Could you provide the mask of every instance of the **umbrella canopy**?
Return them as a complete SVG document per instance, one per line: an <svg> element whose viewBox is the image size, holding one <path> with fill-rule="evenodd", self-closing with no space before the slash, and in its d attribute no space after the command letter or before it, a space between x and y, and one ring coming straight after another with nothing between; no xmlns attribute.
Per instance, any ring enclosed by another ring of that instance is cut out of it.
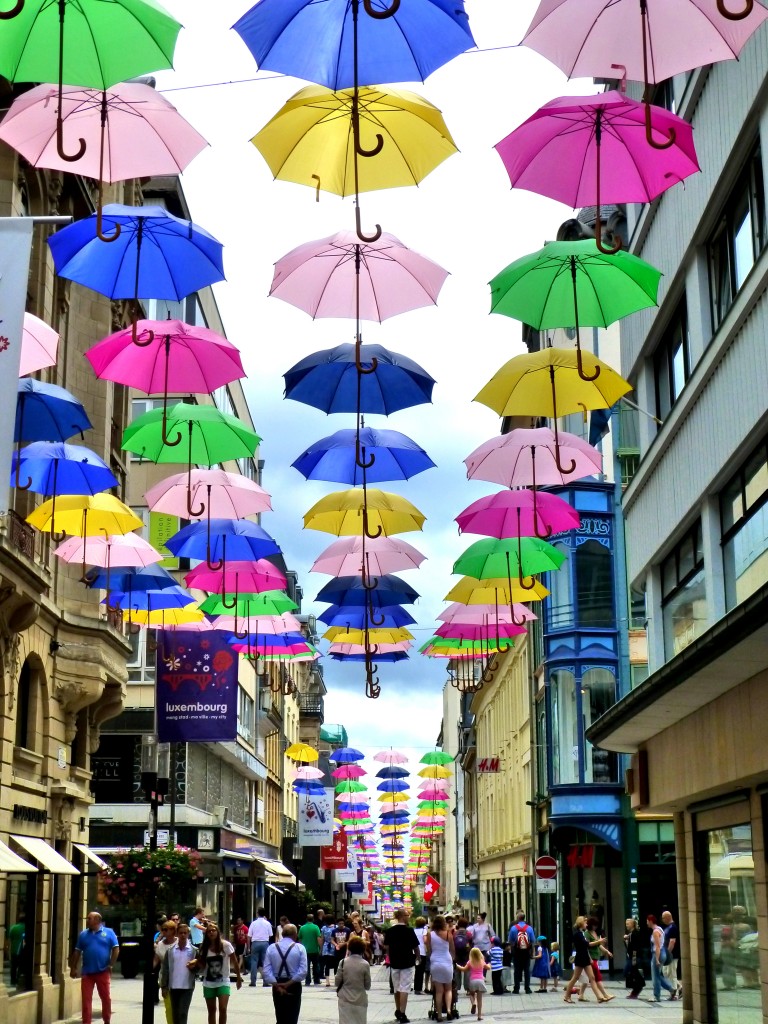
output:
<svg viewBox="0 0 768 1024"><path fill-rule="evenodd" d="M137 594L151 590L156 591L179 587L176 578L161 566L155 564L145 567L134 567L130 566L110 568L105 567L102 572L100 567L91 568L85 575L86 584L91 588L112 589L116 592L124 592L129 598L133 593Z"/></svg>
<svg viewBox="0 0 768 1024"><path fill-rule="evenodd" d="M207 515L214 518L245 518L271 509L270 495L257 483L240 474L230 473L220 469L205 469L171 476L159 482L145 494L148 507L153 511L187 518L190 503L196 510L201 506Z"/></svg>
<svg viewBox="0 0 768 1024"><path fill-rule="evenodd" d="M490 622L504 624L512 624L535 620L537 616L523 604L515 604L511 613L508 607L500 607L496 604L477 604L470 606L458 602L452 604L437 616L438 620L447 623L454 623L462 625L486 625Z"/></svg>
<svg viewBox="0 0 768 1024"><path fill-rule="evenodd" d="M212 594L202 602L201 608L207 615L217 615L234 614L242 620L250 616L254 617L262 615L280 615L298 610L297 604L286 594L281 591L268 591L259 594L249 595L240 595L233 606L224 602L229 595Z"/></svg>
<svg viewBox="0 0 768 1024"><path fill-rule="evenodd" d="M295 770L297 779L318 779L323 778L325 773L321 770L315 767L309 766L301 766Z"/></svg>
<svg viewBox="0 0 768 1024"><path fill-rule="evenodd" d="M245 375L239 350L224 337L203 326L193 326L178 320L142 320L136 323L136 336L140 344L134 344L132 328L121 330L105 338L85 353L98 378L113 381L149 394L166 394L170 391L185 394L207 394Z"/></svg>
<svg viewBox="0 0 768 1024"><path fill-rule="evenodd" d="M489 621L484 624L456 623L444 623L436 629L436 638L451 639L472 643L483 641L492 641L498 646L500 640L524 634L526 630L524 626L511 623L496 623L495 619L489 617Z"/></svg>
<svg viewBox="0 0 768 1024"><path fill-rule="evenodd" d="M44 532L61 532L80 537L104 534L124 534L143 527L143 522L130 508L113 495L100 493L95 495L63 495L56 500L50 499L36 508L26 519L29 524Z"/></svg>
<svg viewBox="0 0 768 1024"><path fill-rule="evenodd" d="M396 764L393 764L377 770L376 777L387 779L400 779L407 778L410 774L410 773ZM381 760L381 758L374 757L374 760Z"/></svg>
<svg viewBox="0 0 768 1024"><path fill-rule="evenodd" d="M135 625L163 630L168 629L184 629L191 625L194 631L207 631L208 625L204 620L204 614L194 605L188 605L184 607L168 608L137 609L133 608L123 610L123 619Z"/></svg>
<svg viewBox="0 0 768 1024"><path fill-rule="evenodd" d="M298 779L292 783L292 787L296 793L311 795L324 795L324 787L320 784L315 782L310 779ZM321 777L323 772L319 772Z"/></svg>
<svg viewBox="0 0 768 1024"><path fill-rule="evenodd" d="M14 441L62 441L93 427L81 403L68 391L61 387L26 378L18 381Z"/></svg>
<svg viewBox="0 0 768 1024"><path fill-rule="evenodd" d="M211 467L223 461L253 456L261 439L254 431L234 416L221 412L214 405L200 405L180 402L167 409L152 409L135 419L124 432L122 446L124 450L157 463L177 463L181 461ZM176 440L177 436L181 438L181 445ZM167 424L164 431L164 416Z"/></svg>
<svg viewBox="0 0 768 1024"><path fill-rule="evenodd" d="M26 478L25 488L42 495L93 494L118 486L118 482L108 465L93 452L86 448L59 442L47 442L41 441L32 443L20 451L13 453L11 486L13 486L13 476L17 480Z"/></svg>
<svg viewBox="0 0 768 1024"><path fill-rule="evenodd" d="M398 606L389 606L379 609L373 615L367 606L357 607L349 607L331 606L327 611L318 617L320 621L332 628L340 627L346 630L363 630L367 627L386 628L398 628L417 622L406 610Z"/></svg>
<svg viewBox="0 0 768 1024"><path fill-rule="evenodd" d="M296 742L292 744L286 749L285 754L290 759L300 762L309 762L318 760L319 755L317 750L305 743Z"/></svg>
<svg viewBox="0 0 768 1024"><path fill-rule="evenodd" d="M395 628L373 627L367 630L333 626L323 634L323 638L336 643L346 643L372 646L379 642L388 643L398 643L404 640L414 640L413 636L405 627Z"/></svg>
<svg viewBox="0 0 768 1024"><path fill-rule="evenodd" d="M373 539L358 537L346 537L334 542L325 549L312 565L310 571L339 577L344 576L361 577L364 570L366 578L381 576L398 571L419 567L426 558L415 547L398 538L382 537Z"/></svg>
<svg viewBox="0 0 768 1024"><path fill-rule="evenodd" d="M223 563L227 555L237 560L254 560L281 553L281 549L270 535L258 525L247 520L213 519L206 522L191 523L166 540L165 546L176 557L207 559L209 568L215 568L214 563Z"/></svg>
<svg viewBox="0 0 768 1024"><path fill-rule="evenodd" d="M481 580L465 575L451 590L444 600L467 604L511 604L542 600L550 594L549 590L537 580L531 589L523 589L513 579L511 589L507 577Z"/></svg>
<svg viewBox="0 0 768 1024"><path fill-rule="evenodd" d="M448 272L432 261L407 247L396 237L385 232L377 240L362 242L355 232L341 231L326 238L301 244L276 262L270 294L302 309L314 318L331 317L353 318L380 322L392 316L435 303Z"/></svg>
<svg viewBox="0 0 768 1024"><path fill-rule="evenodd" d="M403 802L407 802L409 798L408 794L404 792L396 792L383 792L377 797L377 801L385 806L385 810L387 805L396 805Z"/></svg>
<svg viewBox="0 0 768 1024"><path fill-rule="evenodd" d="M439 110L427 101L413 93L368 86L359 89L360 148L371 150L377 146L377 136L385 140L381 152L360 162L357 189L355 185L355 153L351 123L355 90L330 91L320 86L308 86L296 93L252 140L276 178L331 192L344 197L355 193L417 184L457 150Z"/></svg>
<svg viewBox="0 0 768 1024"><path fill-rule="evenodd" d="M518 428L483 443L464 460L468 478L490 481L510 488L532 485L562 485L569 481L602 473L602 456L595 448L574 434L561 432L557 435L549 428L541 427L532 429ZM564 464L573 466L566 472L558 467Z"/></svg>
<svg viewBox="0 0 768 1024"><path fill-rule="evenodd" d="M24 315L19 376L21 377L56 364L59 339L59 334L42 320L26 311Z"/></svg>
<svg viewBox="0 0 768 1024"><path fill-rule="evenodd" d="M334 643L329 646L329 653L340 657L364 655L371 656L370 646L367 648L363 645ZM376 657L383 654L400 653L405 653L410 649L412 645L410 641L403 641L394 644L380 643L376 643Z"/></svg>
<svg viewBox="0 0 768 1024"><path fill-rule="evenodd" d="M293 366L285 375L285 397L318 408L327 413L360 412L388 415L399 410L430 402L435 381L423 368L407 357L378 345L368 344L359 346L359 361L356 357L357 345L343 344L333 348L312 353ZM360 375L357 365L358 361L364 372Z"/></svg>
<svg viewBox="0 0 768 1024"><path fill-rule="evenodd" d="M460 532L484 535L499 538L515 536L530 536L547 537L552 534L578 528L580 524L580 514L563 499L552 493L527 490L506 490L478 499L461 512L456 518Z"/></svg>
<svg viewBox="0 0 768 1024"><path fill-rule="evenodd" d="M262 0L240 18L233 28L240 34L259 67L321 84L335 90L348 88L355 85L353 39L355 31L353 19L357 21L358 53L358 82L410 82L422 80L454 57L475 45L462 0L409 0L387 15L388 6L384 0L373 0L371 17L362 8L354 14L355 5L347 0L333 0L320 6L310 0Z"/></svg>
<svg viewBox="0 0 768 1024"><path fill-rule="evenodd" d="M144 611L151 612L159 610L182 609L195 603L194 598L180 587L175 585L164 589L142 591L129 593L117 590L111 590L108 598L103 599L102 604L106 604L113 608L118 607L128 611Z"/></svg>
<svg viewBox="0 0 768 1024"><path fill-rule="evenodd" d="M394 604L409 604L414 602L421 596L404 581L398 577L385 575L378 578L378 584L374 590L370 591L361 586L359 578L354 576L339 577L328 582L317 594L316 600L322 602L329 601L341 606L350 605L367 605L369 596L377 601L376 607Z"/></svg>
<svg viewBox="0 0 768 1024"><path fill-rule="evenodd" d="M234 594L236 599L238 594L257 594L268 591L282 590L286 585L286 577L274 564L266 559L259 559L255 561L228 561L224 566L211 570L203 562L185 575L185 582L188 587L218 594Z"/></svg>
<svg viewBox="0 0 768 1024"><path fill-rule="evenodd" d="M377 790L386 793L401 793L406 791L410 788L408 783L398 779L386 779L377 785Z"/></svg>
<svg viewBox="0 0 768 1024"><path fill-rule="evenodd" d="M358 765L352 764L343 764L336 768L331 774L333 778L341 780L357 780L367 774L363 768Z"/></svg>
<svg viewBox="0 0 768 1024"><path fill-rule="evenodd" d="M455 760L455 756L443 751L436 750L434 751L429 751L420 758L420 764L432 765L434 764L443 765L451 763Z"/></svg>
<svg viewBox="0 0 768 1024"><path fill-rule="evenodd" d="M245 626L245 632L258 634L301 633L301 622L293 615L287 612L279 615L262 614L256 615L246 615L245 619L235 615L217 615L212 624L215 629L234 633L241 632L241 627Z"/></svg>
<svg viewBox="0 0 768 1024"><path fill-rule="evenodd" d="M453 573L484 580L493 577L512 576L517 575L521 577L559 569L566 557L564 553L545 541L535 537L501 539L485 537L471 545L455 562L452 569Z"/></svg>
<svg viewBox="0 0 768 1024"><path fill-rule="evenodd" d="M385 536L422 529L426 516L402 496L373 489L367 490L367 499L363 489L352 489L347 491L335 492L323 498L314 505L304 517L304 527L340 535L361 535L364 528L363 505L367 505L367 528L374 533L378 530Z"/></svg>
<svg viewBox="0 0 768 1024"><path fill-rule="evenodd" d="M79 562L98 567L126 567L143 568L162 561L165 556L158 551L148 542L134 533L128 533L124 535L109 536L71 537L60 543L53 553L67 563Z"/></svg>
<svg viewBox="0 0 768 1024"><path fill-rule="evenodd" d="M343 429L314 443L291 464L306 478L344 483L354 486L394 480L405 480L436 466L424 450L411 439L398 431L363 427L359 429Z"/></svg>
<svg viewBox="0 0 768 1024"><path fill-rule="evenodd" d="M392 748L377 752L373 757L373 761L382 762L390 766L395 765L400 765L405 764L409 760L407 756L401 752Z"/></svg>
<svg viewBox="0 0 768 1024"><path fill-rule="evenodd" d="M733 20L722 15L713 0L644 0L643 6L635 0L595 0L586 12L581 0L542 0L522 42L551 60L570 77L593 77L615 79L619 67L630 79L658 83L702 65L737 58L749 38L768 16L766 9L757 2L745 17ZM647 60L643 59L643 31L647 31ZM736 12L743 4L726 4Z"/></svg>
<svg viewBox="0 0 768 1024"><path fill-rule="evenodd" d="M435 779L446 779L451 777L452 771L446 767L438 764L434 765L428 765L420 769L417 774L422 778Z"/></svg>

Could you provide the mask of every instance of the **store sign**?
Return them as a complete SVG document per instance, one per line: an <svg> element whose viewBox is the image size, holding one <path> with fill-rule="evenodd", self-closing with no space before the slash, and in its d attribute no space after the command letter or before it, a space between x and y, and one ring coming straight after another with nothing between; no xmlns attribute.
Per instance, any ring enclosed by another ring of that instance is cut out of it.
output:
<svg viewBox="0 0 768 1024"><path fill-rule="evenodd" d="M575 845L570 847L567 857L567 863L569 868L592 868L594 860L594 845Z"/></svg>
<svg viewBox="0 0 768 1024"><path fill-rule="evenodd" d="M461 901L479 901L479 885L476 883L460 883L458 886L458 893Z"/></svg>
<svg viewBox="0 0 768 1024"><path fill-rule="evenodd" d="M334 823L333 819L334 799L334 788L325 788L322 795L299 795L298 806L298 841L301 846L320 847L326 847L332 845L334 838Z"/></svg>
<svg viewBox="0 0 768 1024"><path fill-rule="evenodd" d="M479 774L498 773L500 770L500 757L496 756L497 757L486 757L478 760L476 767L476 772Z"/></svg>
<svg viewBox="0 0 768 1024"><path fill-rule="evenodd" d="M12 814L13 820L23 821L38 824L46 824L48 820L48 815L47 810L19 804L14 804Z"/></svg>
<svg viewBox="0 0 768 1024"><path fill-rule="evenodd" d="M347 866L348 850L346 833L342 830L335 834L333 842L330 846L325 846L321 848L321 868L325 870L334 870L345 869Z"/></svg>
<svg viewBox="0 0 768 1024"><path fill-rule="evenodd" d="M178 631L173 633L161 632L156 655L157 727L158 742L212 742L235 741L237 732L238 657L216 632L196 633Z"/></svg>

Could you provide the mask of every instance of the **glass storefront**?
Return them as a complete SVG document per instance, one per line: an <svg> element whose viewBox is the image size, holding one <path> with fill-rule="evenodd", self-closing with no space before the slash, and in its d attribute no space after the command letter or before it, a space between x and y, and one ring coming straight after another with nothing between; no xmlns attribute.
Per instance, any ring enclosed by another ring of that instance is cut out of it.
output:
<svg viewBox="0 0 768 1024"><path fill-rule="evenodd" d="M35 896L36 888L34 876L16 876L10 875L6 884L4 906L5 911L3 924L5 937L6 953L3 963L3 983L11 994L33 989L33 954L35 942Z"/></svg>
<svg viewBox="0 0 768 1024"><path fill-rule="evenodd" d="M706 932L708 943L709 992L712 1003L712 1021L721 1024L757 1024L762 1021L759 963L759 944L751 825L743 824L703 832L706 844Z"/></svg>

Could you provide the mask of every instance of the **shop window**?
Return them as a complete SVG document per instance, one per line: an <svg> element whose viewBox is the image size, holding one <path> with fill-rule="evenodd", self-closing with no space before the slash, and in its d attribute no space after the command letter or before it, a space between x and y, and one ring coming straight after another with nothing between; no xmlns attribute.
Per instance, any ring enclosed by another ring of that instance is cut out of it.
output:
<svg viewBox="0 0 768 1024"><path fill-rule="evenodd" d="M566 784L579 782L579 733L576 696L576 681L573 671L562 669L551 672L550 682L552 702L553 783Z"/></svg>
<svg viewBox="0 0 768 1024"><path fill-rule="evenodd" d="M585 731L616 702L616 680L613 672L606 668L592 668L583 673L581 684L581 693L582 713ZM595 747L585 740L585 782L596 783L612 783L618 781L617 757L615 753Z"/></svg>
<svg viewBox="0 0 768 1024"><path fill-rule="evenodd" d="M661 566L662 584L662 602L665 654L667 659L672 658L696 639L707 626L707 609L705 587L705 571L701 535L701 525L698 521L695 526L664 561Z"/></svg>
<svg viewBox="0 0 768 1024"><path fill-rule="evenodd" d="M570 561L568 559L570 548L562 543L555 543L554 547L566 556L566 561L557 572L549 572L547 583L552 595L545 605L551 630L573 627L574 623L574 611Z"/></svg>
<svg viewBox="0 0 768 1024"><path fill-rule="evenodd" d="M768 443L763 439L759 448L753 452L722 492L720 500L726 603L729 610L747 598L768 581Z"/></svg>
<svg viewBox="0 0 768 1024"><path fill-rule="evenodd" d="M759 956L758 914L751 827L748 823L699 833L699 841L703 844L706 873L706 919L705 934L708 945L708 990L711 1002L711 1020L739 1024L757 1024L762 1021Z"/></svg>
<svg viewBox="0 0 768 1024"><path fill-rule="evenodd" d="M6 949L6 955L3 961L2 979L7 990L12 994L33 989L35 935L36 883L33 875L21 878L9 876L6 886L6 896L3 906L5 912L3 921Z"/></svg>
<svg viewBox="0 0 768 1024"><path fill-rule="evenodd" d="M615 618L613 599L612 559L610 549L597 541L590 540L578 547L574 556L576 591L577 623L583 627L615 627Z"/></svg>
<svg viewBox="0 0 768 1024"><path fill-rule="evenodd" d="M674 312L654 353L654 375L656 395L656 408L658 419L665 420L681 393L691 373L691 363L686 300L684 295Z"/></svg>
<svg viewBox="0 0 768 1024"><path fill-rule="evenodd" d="M735 186L719 221L708 243L708 256L713 330L717 329L725 317L748 274L765 247L767 237L765 196L760 146L758 145L751 154Z"/></svg>

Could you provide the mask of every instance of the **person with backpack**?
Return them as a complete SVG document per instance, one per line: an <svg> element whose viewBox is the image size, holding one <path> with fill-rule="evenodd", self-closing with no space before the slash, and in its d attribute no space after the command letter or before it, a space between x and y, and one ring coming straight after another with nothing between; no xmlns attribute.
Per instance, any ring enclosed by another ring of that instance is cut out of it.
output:
<svg viewBox="0 0 768 1024"><path fill-rule="evenodd" d="M264 960L263 971L265 981L272 987L272 992L276 1024L297 1024L301 1006L303 984L306 978L308 962L306 950L302 944L297 941L297 930L294 924L284 924L281 940L270 945Z"/></svg>
<svg viewBox="0 0 768 1024"><path fill-rule="evenodd" d="M454 962L456 970L454 972L453 990L458 994L459 989L463 984L464 990L468 992L469 974L458 969L465 967L469 960L469 953L472 946L468 932L468 922L466 918L459 918L456 930L453 936L454 948Z"/></svg>
<svg viewBox="0 0 768 1024"><path fill-rule="evenodd" d="M519 994L521 981L524 980L524 988L526 993L531 994L530 980L531 956L535 941L535 934L532 927L526 922L524 911L519 910L516 915L516 921L509 930L508 941L512 949L513 966L514 970L513 994Z"/></svg>

